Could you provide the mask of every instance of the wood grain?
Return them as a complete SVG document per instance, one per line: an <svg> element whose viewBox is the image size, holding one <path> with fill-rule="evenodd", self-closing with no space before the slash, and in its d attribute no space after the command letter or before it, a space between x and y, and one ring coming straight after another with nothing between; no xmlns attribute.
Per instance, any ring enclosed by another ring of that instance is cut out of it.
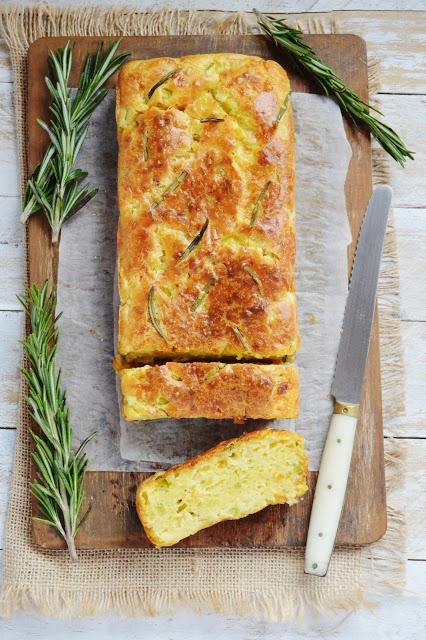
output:
<svg viewBox="0 0 426 640"><path fill-rule="evenodd" d="M18 156L16 138L15 123L13 105L13 96L8 83L0 83L0 132L2 152L0 154L0 171L2 188L1 193L4 196L15 196L19 195L19 187L18 172L16 168L18 165Z"/></svg>
<svg viewBox="0 0 426 640"><path fill-rule="evenodd" d="M19 367L22 354L22 348L20 342L22 338L23 330L23 313L15 311L0 311L0 331L2 346L1 350L0 395L0 415L1 417L0 428L14 429L17 423L20 380Z"/></svg>
<svg viewBox="0 0 426 640"><path fill-rule="evenodd" d="M386 528L386 505L384 480L378 333L377 317L373 331L351 472L346 503L337 540L338 544L365 544L381 538ZM80 548L149 547L134 510L134 492L137 484L146 473L88 472L86 482L86 500L91 510L78 535L77 544ZM241 521L221 523L184 541L178 546L203 547L264 545L274 547L286 545L299 546L305 543L311 498L317 474L310 473L311 491L302 503L294 507L273 507ZM190 53L214 51L236 51L277 59L290 73L293 90L316 92L316 87L297 75L288 60L282 56L262 36L228 37L191 37L131 37L123 39L123 48L132 52L135 57L148 58L164 55L178 56ZM364 99L368 98L367 65L365 44L359 37L348 35L319 35L305 37L322 58L334 66L337 71ZM34 168L46 146L46 140L36 122L37 117L47 118L48 98L41 79L47 72L47 51L64 45L64 38L38 40L31 46L29 54L29 98L28 103L29 169ZM370 139L366 134L346 123L346 131L354 151L346 183L347 206L354 238L356 238L372 188ZM46 277L56 277L57 254L51 250L49 233L42 216L33 216L29 226L29 260L31 281L41 284ZM75 83L87 52L95 50L99 38L75 38L74 65L71 81ZM34 534L37 544L49 548L62 548L62 541L45 526L34 523Z"/></svg>
<svg viewBox="0 0 426 640"><path fill-rule="evenodd" d="M406 320L426 322L426 289L424 285L424 277L426 273L426 253L424 249L426 245L426 208L417 208L415 209L398 209L394 210L397 241L400 279L404 284L400 291L401 319Z"/></svg>
<svg viewBox="0 0 426 640"><path fill-rule="evenodd" d="M398 96L390 95L381 95L380 100L381 108L388 124L396 129L411 150L415 151L415 160L410 162L408 168L410 177L408 182L405 169L396 163L390 162L389 169L390 181L396 195L393 205L402 208L424 206L426 199L426 182L424 178L426 162L426 128L424 124L426 120L426 96L405 96L403 111L407 116L401 119L401 104ZM426 62L426 52L423 60Z"/></svg>
<svg viewBox="0 0 426 640"><path fill-rule="evenodd" d="M401 437L426 438L426 408L425 404L426 394L426 322L407 321L401 323L401 330L404 348L406 411L404 415L391 421L386 427L386 432L390 435ZM421 281L424 282L424 272Z"/></svg>

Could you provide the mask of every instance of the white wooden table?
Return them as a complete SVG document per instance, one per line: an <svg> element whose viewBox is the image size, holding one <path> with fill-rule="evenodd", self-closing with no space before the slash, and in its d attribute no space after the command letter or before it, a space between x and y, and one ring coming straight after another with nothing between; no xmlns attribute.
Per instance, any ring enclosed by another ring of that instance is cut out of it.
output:
<svg viewBox="0 0 426 640"><path fill-rule="evenodd" d="M289 0L257 0L256 7L267 12L326 12L334 10L341 31L361 35L367 41L369 53L381 60L381 101L386 120L398 130L410 148L416 151L416 161L408 163L405 169L393 164L391 170L391 183L393 188L401 278L401 327L404 343L406 416L387 426L387 434L406 440L408 467L406 484L398 490L398 501L406 508L408 530L407 549L407 587L405 593L397 598L384 600L375 612L364 611L331 621L308 622L304 628L260 623L211 615L179 614L172 617L144 618L121 620L111 617L85 620L59 621L27 615L16 615L8 620L0 620L0 636L3 640L71 638L128 640L142 637L146 640L179 640L220 638L224 640L277 640L285 636L287 640L317 636L349 640L371 636L378 640L419 640L426 637L426 462L426 181L424 177L426 165L426 0ZM13 106L13 89L9 58L5 45L0 41L0 412L0 560L3 546L3 532L14 444L19 382L20 340L23 317L15 296L23 287L23 232L19 223L18 168ZM185 8L251 9L252 0L237 0L231 5L228 0L175 0L166 4ZM85 0L85 4L100 4L95 0Z"/></svg>

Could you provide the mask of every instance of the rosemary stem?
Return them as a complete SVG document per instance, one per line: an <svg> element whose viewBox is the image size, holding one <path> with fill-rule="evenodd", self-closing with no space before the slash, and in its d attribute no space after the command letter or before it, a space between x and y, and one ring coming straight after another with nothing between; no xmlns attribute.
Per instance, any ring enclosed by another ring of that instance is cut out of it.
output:
<svg viewBox="0 0 426 640"><path fill-rule="evenodd" d="M49 121L38 120L38 124L49 135L50 143L40 163L31 175L24 195L23 210L21 220L24 224L29 217L38 211L43 211L52 230L52 243L58 242L61 226L67 218L73 215L96 195L97 189L91 188L85 180L87 173L76 167L76 162L87 132L91 115L107 94L105 83L122 65L130 54L117 54L119 41L112 44L107 52L103 53L103 44L99 46L97 53L88 55L82 70L76 93L72 94L69 82L72 63L72 46L69 41L64 48L52 51L49 57L52 76L44 78L52 100L50 107L51 114Z"/></svg>
<svg viewBox="0 0 426 640"><path fill-rule="evenodd" d="M61 217L62 203L62 199L59 195L55 203L54 214L52 221L52 243L57 243L59 239L59 235L61 227Z"/></svg>
<svg viewBox="0 0 426 640"><path fill-rule="evenodd" d="M66 402L66 393L61 386L61 375L56 366L56 354L58 339L57 321L60 315L55 315L56 297L56 289L49 293L49 284L47 280L41 290L35 284L28 288L26 297L17 296L30 320L30 332L23 342L24 352L28 359L28 367L22 371L27 387L26 401L29 407L30 415L39 429L29 429L34 442L32 457L36 466L37 472L30 486L32 495L37 499L38 514L33 516L36 520L54 528L65 541L73 562L78 559L74 540L78 527L79 514L84 496L84 478L87 465L87 457L84 449L94 434L85 439L75 451L73 447L73 432L69 408Z"/></svg>
<svg viewBox="0 0 426 640"><path fill-rule="evenodd" d="M75 544L74 536L71 528L70 515L68 500L64 486L61 480L60 487L60 492L63 504L63 515L65 535L65 540L71 558L73 562L78 562L78 557L76 549Z"/></svg>
<svg viewBox="0 0 426 640"><path fill-rule="evenodd" d="M338 104L343 114L347 115L353 123L364 125L370 133L393 159L404 166L407 159L414 159L414 152L407 148L404 142L394 130L383 122L378 120L373 113L381 114L377 109L361 99L351 88L346 85L333 69L320 59L312 48L303 38L303 34L299 29L288 26L284 20L265 15L253 8L259 26L264 34L269 37L276 46L289 54L298 71L311 77L317 82L325 95L334 98Z"/></svg>
<svg viewBox="0 0 426 640"><path fill-rule="evenodd" d="M37 201L35 197L34 196L30 196L22 212L20 218L20 222L25 225L27 221L32 214L33 213L33 209L37 206Z"/></svg>

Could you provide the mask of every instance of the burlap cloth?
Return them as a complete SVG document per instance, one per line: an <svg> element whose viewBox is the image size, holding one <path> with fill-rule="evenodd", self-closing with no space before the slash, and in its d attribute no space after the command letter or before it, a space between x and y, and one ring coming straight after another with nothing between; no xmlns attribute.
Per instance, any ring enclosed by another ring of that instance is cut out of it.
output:
<svg viewBox="0 0 426 640"><path fill-rule="evenodd" d="M258 548L249 550L215 549L112 550L80 551L78 564L72 564L66 552L40 550L32 543L29 484L30 452L25 410L21 400L21 417L18 423L14 466L6 531L6 542L0 612L7 615L18 609L29 610L61 617L75 615L83 616L114 612L122 615L153 614L172 611L179 607L251 616L268 620L301 619L309 608L322 614L371 605L378 596L404 585L404 523L401 514L392 508L392 479L401 476L402 451L387 439L386 446L388 497L388 531L380 542L367 547L335 550L328 576L321 579L303 574L303 550L275 550ZM27 48L38 37L60 35L126 35L230 33L235 35L252 32L254 21L252 15L218 14L171 10L137 12L129 9L83 8L58 9L39 5L30 7L4 7L0 14L3 33L9 47L15 82L15 99L22 184L26 178L26 140ZM403 411L402 397L395 392L401 386L398 292L398 273L392 223L387 234L379 292L384 416L385 422ZM329 32L338 30L331 18L327 24L313 16L298 25L306 32ZM382 181L386 178L386 168L379 155L375 162L375 176ZM372 80L377 71L372 64Z"/></svg>

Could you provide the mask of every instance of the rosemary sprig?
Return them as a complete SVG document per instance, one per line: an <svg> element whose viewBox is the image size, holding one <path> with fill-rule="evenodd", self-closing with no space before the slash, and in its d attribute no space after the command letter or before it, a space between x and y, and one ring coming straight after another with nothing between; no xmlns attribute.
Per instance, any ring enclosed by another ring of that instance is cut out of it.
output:
<svg viewBox="0 0 426 640"><path fill-rule="evenodd" d="M91 115L107 94L107 89L103 86L108 78L120 68L130 54L116 54L119 44L118 40L103 55L103 44L100 45L96 53L87 56L74 98L72 98L69 81L72 64L72 50L69 41L64 48L50 53L49 60L53 77L53 81L46 77L45 81L52 98L50 109L52 116L48 123L38 119L39 125L48 133L50 144L43 159L30 178L25 192L23 211L21 220L24 224L31 215L42 209L52 229L52 242L57 243L62 223L74 214L96 195L98 191L81 182L88 176L86 172L75 168L76 159L86 136Z"/></svg>
<svg viewBox="0 0 426 640"><path fill-rule="evenodd" d="M365 125L383 148L388 153L404 167L407 158L414 159L414 152L410 151L395 131L372 115L371 111L381 114L377 109L366 103L339 78L336 73L317 56L312 48L302 40L302 31L286 25L284 19L278 19L265 15L254 9L258 23L263 32L280 48L287 52L291 57L297 68L302 72L307 71L311 77L317 81L326 95L334 97L343 112L349 115L356 123Z"/></svg>
<svg viewBox="0 0 426 640"><path fill-rule="evenodd" d="M170 79L176 76L180 69L176 68L163 76L151 87L147 94L147 101L149 101L156 90Z"/></svg>
<svg viewBox="0 0 426 640"><path fill-rule="evenodd" d="M259 292L263 295L263 287L262 282L258 274L247 265L243 265L243 268L253 280L259 288Z"/></svg>
<svg viewBox="0 0 426 640"><path fill-rule="evenodd" d="M208 122L214 123L223 122L224 120L224 118L214 117L205 117L207 118L202 118L200 119L200 123L210 123Z"/></svg>
<svg viewBox="0 0 426 640"><path fill-rule="evenodd" d="M169 195L178 189L183 182L189 174L189 172L185 170L180 173L178 177L174 180L166 187L161 195L159 200L154 201L151 206L151 210L157 208L161 203L165 196Z"/></svg>
<svg viewBox="0 0 426 640"><path fill-rule="evenodd" d="M143 138L143 143L144 161L148 163L149 157L149 136L148 131L145 130Z"/></svg>
<svg viewBox="0 0 426 640"><path fill-rule="evenodd" d="M200 294L194 301L190 308L191 313L193 313L199 308L206 298L211 289L216 283L216 280L213 276L204 286Z"/></svg>
<svg viewBox="0 0 426 640"><path fill-rule="evenodd" d="M57 321L61 315L55 316L56 292L48 293L48 280L40 290L34 285L29 288L25 297L17 296L29 318L31 331L23 342L23 348L30 366L21 372L28 383L28 394L26 400L32 417L39 428L39 433L30 430L35 443L35 449L32 455L38 471L37 477L31 484L31 492L35 496L42 517L34 518L55 528L65 540L72 560L78 560L74 540L79 525L78 518L84 496L83 483L87 462L87 457L83 450L94 434L85 439L76 451L72 450L73 431L70 421L70 415L65 392L61 387L61 371L56 369L56 351L58 339Z"/></svg>
<svg viewBox="0 0 426 640"><path fill-rule="evenodd" d="M289 91L286 95L283 103L279 110L275 123L275 126L278 126L279 123L287 110L291 93L291 91Z"/></svg>
<svg viewBox="0 0 426 640"><path fill-rule="evenodd" d="M177 261L178 263L184 261L195 249L201 241L209 224L209 220L207 219L198 233L189 244L178 259Z"/></svg>
<svg viewBox="0 0 426 640"><path fill-rule="evenodd" d="M237 325L233 324L234 325L231 325L232 330L237 339L241 344L246 351L250 351L250 346L247 341L247 340Z"/></svg>
<svg viewBox="0 0 426 640"><path fill-rule="evenodd" d="M265 184L260 193L254 205L251 215L250 226L252 226L255 224L260 208L265 197L272 183L269 179Z"/></svg>
<svg viewBox="0 0 426 640"><path fill-rule="evenodd" d="M155 304L155 288L156 287L152 286L149 291L148 296L148 316L151 323L159 335L167 342L167 335L165 330L160 323L158 319Z"/></svg>

